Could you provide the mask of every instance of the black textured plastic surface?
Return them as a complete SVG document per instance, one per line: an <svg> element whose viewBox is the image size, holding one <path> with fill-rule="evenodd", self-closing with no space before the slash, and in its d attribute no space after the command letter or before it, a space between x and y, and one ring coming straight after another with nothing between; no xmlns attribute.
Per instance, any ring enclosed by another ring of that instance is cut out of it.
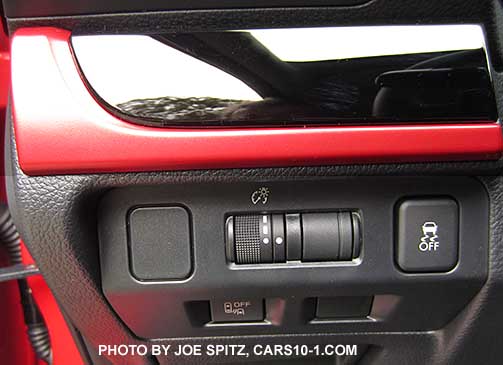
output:
<svg viewBox="0 0 503 365"><path fill-rule="evenodd" d="M188 0L172 0L168 2L161 0L144 0L140 2L136 0L106 0L108 1L94 0L68 1L64 0L42 0L36 3L28 0L3 0L6 17L39 17L61 15L74 15L108 13L122 13L156 11L183 9L197 9L228 8L232 9L243 8L298 6L306 5L305 0ZM361 4L371 0L310 0L310 6L348 6Z"/></svg>

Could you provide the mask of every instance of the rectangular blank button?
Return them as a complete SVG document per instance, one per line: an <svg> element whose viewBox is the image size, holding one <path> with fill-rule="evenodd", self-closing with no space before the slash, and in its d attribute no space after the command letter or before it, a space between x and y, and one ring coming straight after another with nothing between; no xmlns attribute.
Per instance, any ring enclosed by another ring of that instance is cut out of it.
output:
<svg viewBox="0 0 503 365"><path fill-rule="evenodd" d="M189 214L183 207L146 207L133 210L129 215L129 221L131 264L132 275L141 280L183 279L189 276L191 269Z"/></svg>
<svg viewBox="0 0 503 365"><path fill-rule="evenodd" d="M316 317L319 319L329 319L352 318L364 318L368 316L370 312L373 299L373 296L342 296L338 297L321 297L317 299Z"/></svg>

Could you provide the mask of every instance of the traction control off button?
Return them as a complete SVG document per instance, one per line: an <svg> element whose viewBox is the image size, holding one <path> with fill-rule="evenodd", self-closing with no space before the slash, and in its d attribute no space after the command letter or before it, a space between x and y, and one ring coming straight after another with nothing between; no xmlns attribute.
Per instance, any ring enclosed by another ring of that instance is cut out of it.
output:
<svg viewBox="0 0 503 365"><path fill-rule="evenodd" d="M411 199L403 201L398 207L398 225L397 262L400 268L407 272L445 272L451 270L456 264L458 260L458 206L454 200L446 198L440 199Z"/></svg>

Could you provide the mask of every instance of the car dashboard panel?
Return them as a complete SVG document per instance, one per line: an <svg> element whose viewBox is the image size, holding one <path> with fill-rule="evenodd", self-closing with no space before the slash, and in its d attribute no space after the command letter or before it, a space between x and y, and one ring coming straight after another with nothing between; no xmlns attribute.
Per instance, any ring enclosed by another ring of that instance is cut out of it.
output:
<svg viewBox="0 0 503 365"><path fill-rule="evenodd" d="M501 321L501 227L503 138L500 121L503 54L501 32L503 6L500 1L450 0L441 2L403 0L343 1L209 2L111 1L49 2L35 6L34 2L3 0L7 28L10 35L11 85L5 136L5 176L9 208L22 239L55 298L51 311L38 299L42 317L57 313L73 337L48 329L54 365L66 363L154 365L196 363L319 364L496 364L503 353L498 333ZM77 346L81 359L70 359L64 342ZM30 284L37 299L41 289Z"/></svg>

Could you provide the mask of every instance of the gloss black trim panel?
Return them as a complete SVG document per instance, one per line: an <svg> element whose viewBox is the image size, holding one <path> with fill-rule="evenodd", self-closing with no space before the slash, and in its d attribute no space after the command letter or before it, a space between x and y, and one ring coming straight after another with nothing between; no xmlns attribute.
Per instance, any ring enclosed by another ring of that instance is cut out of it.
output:
<svg viewBox="0 0 503 365"><path fill-rule="evenodd" d="M141 125L186 127L195 126L305 126L351 124L369 124L495 121L497 117L494 95L483 38L478 47L468 44L466 49L454 49L458 43L441 50L425 51L424 46L414 53L405 43L409 40L404 36L404 51L390 54L383 50L382 55L369 48L369 57L359 55L355 57L337 55L337 42L325 44L318 39L312 39L334 51L317 55L320 50L306 48L305 55L298 51L290 59L288 49L274 49L262 35L279 30L251 30L160 34L152 37L160 43L157 47L169 47L170 56L158 71L159 80L172 80L173 88L166 95L158 97L137 97L121 102L110 101L108 90L94 83L92 77L87 77L88 84L102 104L119 117ZM91 72L77 37L73 37L73 45L84 76L91 76ZM292 37L298 37L302 28L280 30L286 43L302 47L302 42L292 42ZM130 79L152 67L149 63L140 63L128 71ZM126 80L120 87L134 89L134 83ZM379 27L358 27L363 31L380 31ZM412 27L398 27L397 31L409 31ZM328 34L337 28L323 28ZM418 31L428 31L428 27L417 27ZM437 27L440 32L450 26ZM466 26L478 30L478 26Z"/></svg>

